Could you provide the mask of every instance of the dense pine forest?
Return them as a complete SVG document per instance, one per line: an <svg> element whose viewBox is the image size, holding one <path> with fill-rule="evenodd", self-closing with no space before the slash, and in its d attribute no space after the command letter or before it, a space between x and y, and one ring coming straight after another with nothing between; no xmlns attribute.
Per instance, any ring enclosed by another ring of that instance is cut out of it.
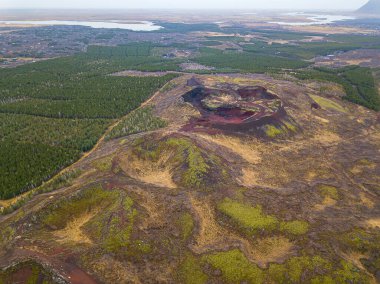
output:
<svg viewBox="0 0 380 284"><path fill-rule="evenodd" d="M346 94L343 98L354 103L365 106L366 107L378 111L380 110L380 99L374 77L370 68L367 68L355 66L347 66L349 67L335 69L327 68L316 68L308 70L304 70L297 73L296 76L301 79L309 79L334 82L342 85L345 90Z"/></svg>
<svg viewBox="0 0 380 284"><path fill-rule="evenodd" d="M10 198L39 185L61 169L77 160L82 153L91 149L113 120L121 117L137 107L174 76L135 78L110 76L111 73L125 69L158 70L171 61L161 64L162 59L150 57L151 49L150 44L132 44L127 46L113 47L90 47L87 53L34 63L11 69L0 69L0 199Z"/></svg>

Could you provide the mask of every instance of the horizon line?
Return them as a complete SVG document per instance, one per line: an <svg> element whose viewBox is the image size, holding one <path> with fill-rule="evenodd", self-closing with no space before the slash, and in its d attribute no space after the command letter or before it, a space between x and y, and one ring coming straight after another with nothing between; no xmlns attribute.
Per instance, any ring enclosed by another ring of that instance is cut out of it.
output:
<svg viewBox="0 0 380 284"><path fill-rule="evenodd" d="M16 11L31 10L43 10L58 11L66 10L89 11L133 11L140 11L142 10L153 11L151 10L160 11L216 11L214 10L223 11L337 11L335 12L344 11L355 11L358 9L316 9L318 8L311 9L304 9L298 8L300 9L276 8L277 9L269 8L238 8L234 9L226 8L125 8L105 8L107 7L101 8L102 7L94 8L70 8L66 7L44 8L40 7L38 8L32 7L18 8L12 7L7 8L0 8L0 13L5 10L8 11L12 10Z"/></svg>

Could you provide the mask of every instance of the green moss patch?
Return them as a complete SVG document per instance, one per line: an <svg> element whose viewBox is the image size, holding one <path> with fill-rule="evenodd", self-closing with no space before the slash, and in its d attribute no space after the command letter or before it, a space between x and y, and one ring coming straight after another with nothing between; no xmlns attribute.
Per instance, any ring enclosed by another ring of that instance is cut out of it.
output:
<svg viewBox="0 0 380 284"><path fill-rule="evenodd" d="M272 263L265 269L261 269L255 264L249 261L247 257L238 249L234 249L228 251L216 252L204 255L198 258L190 254L186 255L185 259L180 265L178 271L178 276L181 283L205 283L209 280L213 283L220 283L222 279L224 283L249 283L253 284L264 283L311 283L315 284L344 283L369 283L369 279L367 275L352 264L342 260L341 262L335 263L318 255L312 256L305 255L292 257L282 264Z"/></svg>
<svg viewBox="0 0 380 284"><path fill-rule="evenodd" d="M308 223L304 221L300 221L296 220L297 221L281 222L280 225L280 229L281 231L289 233L293 235L302 235L307 233L309 228L309 224Z"/></svg>
<svg viewBox="0 0 380 284"><path fill-rule="evenodd" d="M301 235L307 233L309 226L307 222L303 221L296 221L298 220L287 222L283 221L279 221L275 216L268 215L264 213L260 205L252 206L232 200L232 199L227 198L218 204L218 210L220 211L229 217L241 227L245 232L254 233L259 231L262 232L268 232L279 231L287 233L294 235Z"/></svg>
<svg viewBox="0 0 380 284"><path fill-rule="evenodd" d="M273 138L285 136L290 133L293 132L293 133L297 131L297 126L292 123L288 121L283 121L283 122L281 125L277 126L270 124L266 125L264 128L265 135L270 138Z"/></svg>
<svg viewBox="0 0 380 284"><path fill-rule="evenodd" d="M199 284L206 283L208 279L208 276L203 272L200 261L197 258L190 254L188 254L183 262L180 264L178 273L178 277L181 283L188 284Z"/></svg>
<svg viewBox="0 0 380 284"><path fill-rule="evenodd" d="M153 249L149 241L138 239L133 239L132 235L135 230L135 224L138 216L138 212L135 206L134 200L120 191L118 199L104 212L96 217L87 224L86 224L85 229L89 232L93 239L98 240L98 244L105 252L110 253L122 258L129 257L140 257L143 255L151 253Z"/></svg>
<svg viewBox="0 0 380 284"><path fill-rule="evenodd" d="M181 236L183 240L187 240L191 235L194 229L194 221L190 213L184 213L180 218L178 221L179 226L180 224L181 230Z"/></svg>
<svg viewBox="0 0 380 284"><path fill-rule="evenodd" d="M227 198L218 204L218 209L222 212L236 221L242 226L247 229L254 231L261 229L272 231L276 229L279 223L279 222L275 217L264 214L260 205L254 207L237 202Z"/></svg>
<svg viewBox="0 0 380 284"><path fill-rule="evenodd" d="M284 133L283 129L275 127L276 126L271 125L267 125L265 128L265 132L268 137L273 138L274 138L283 134Z"/></svg>
<svg viewBox="0 0 380 284"><path fill-rule="evenodd" d="M353 251L368 256L360 260L367 270L375 275L380 269L380 257L379 253L380 249L380 232L375 229L366 231L366 230L360 228L356 228L346 233L339 233L338 238L344 250L352 252ZM350 267L346 267L345 270L346 270Z"/></svg>
<svg viewBox="0 0 380 284"><path fill-rule="evenodd" d="M135 218L137 215L137 210L133 208L133 201L130 197L125 197L123 204L124 209L123 220L119 214L112 214L111 218L106 235L103 241L103 246L107 251L117 253L130 246L131 242L131 235Z"/></svg>
<svg viewBox="0 0 380 284"><path fill-rule="evenodd" d="M12 227L8 226L9 227L1 228L0 231L0 248L5 248L11 244L15 236L15 231Z"/></svg>
<svg viewBox="0 0 380 284"><path fill-rule="evenodd" d="M320 256L301 256L297 257L293 257L283 264L271 264L268 269L267 278L270 283L310 283L317 284L322 283L326 284L333 283L369 283L368 276L351 264L345 261L341 261L338 265L336 265Z"/></svg>
<svg viewBox="0 0 380 284"><path fill-rule="evenodd" d="M182 175L182 183L189 187L201 187L203 182L207 175L210 168L209 164L205 160L204 156L198 147L192 144L189 140L185 139L170 138L166 142L168 146L174 147L180 150L179 152L182 157L176 157L182 160L186 163L187 168Z"/></svg>
<svg viewBox="0 0 380 284"><path fill-rule="evenodd" d="M314 95L310 95L311 98L318 104L323 108L325 109L337 111L342 113L346 113L347 112L345 108L344 108L339 104L331 100L320 96Z"/></svg>
<svg viewBox="0 0 380 284"><path fill-rule="evenodd" d="M329 197L335 200L338 200L339 198L339 196L337 188L333 186L329 185L320 185L317 187L322 197Z"/></svg>
<svg viewBox="0 0 380 284"><path fill-rule="evenodd" d="M358 251L362 253L366 253L372 250L380 250L380 233L375 231L366 231L363 229L357 228L345 233L339 234L339 238L342 244L346 245L352 250Z"/></svg>
<svg viewBox="0 0 380 284"><path fill-rule="evenodd" d="M286 283L285 278L287 274L287 268L283 265L274 263L270 265L267 271L267 278L271 280L274 283Z"/></svg>
<svg viewBox="0 0 380 284"><path fill-rule="evenodd" d="M284 126L285 124L286 128L292 132L296 132L297 131L297 127L292 123L287 121L284 121Z"/></svg>
<svg viewBox="0 0 380 284"><path fill-rule="evenodd" d="M263 283L264 279L264 274L262 270L254 264L251 263L240 250L235 249L230 251L224 252L220 252L204 256L203 260L212 265L216 269L221 270L223 279L228 283L240 283L244 282L253 283Z"/></svg>
<svg viewBox="0 0 380 284"><path fill-rule="evenodd" d="M370 283L368 278L367 275L363 274L359 269L352 264L346 261L342 260L341 262L341 266L342 268L337 270L333 272L334 277L337 283Z"/></svg>
<svg viewBox="0 0 380 284"><path fill-rule="evenodd" d="M303 273L308 272L312 272L316 270L325 271L329 270L332 268L330 263L324 259L318 256L310 257L304 256L300 256L302 257L294 257L289 260L285 265L287 269L289 277L289 278L293 283L295 282L299 282L301 279Z"/></svg>
<svg viewBox="0 0 380 284"><path fill-rule="evenodd" d="M113 157L111 156L107 156L109 157L104 157L94 161L92 164L97 170L103 172L107 172L111 170L112 168L112 163Z"/></svg>

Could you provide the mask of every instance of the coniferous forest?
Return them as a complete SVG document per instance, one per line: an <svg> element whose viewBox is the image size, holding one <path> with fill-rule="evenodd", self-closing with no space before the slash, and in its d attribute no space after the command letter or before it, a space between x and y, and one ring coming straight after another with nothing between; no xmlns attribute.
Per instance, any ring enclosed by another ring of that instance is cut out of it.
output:
<svg viewBox="0 0 380 284"><path fill-rule="evenodd" d="M39 185L63 168L78 159L82 153L91 149L110 124L116 119L135 109L174 75L159 77L123 77L109 76L114 72L129 68L142 70L154 68L151 61L159 63L161 58L150 58L150 44L132 44L127 46L113 47L90 47L87 53L24 65L16 68L0 70L0 173L0 199L10 198Z"/></svg>

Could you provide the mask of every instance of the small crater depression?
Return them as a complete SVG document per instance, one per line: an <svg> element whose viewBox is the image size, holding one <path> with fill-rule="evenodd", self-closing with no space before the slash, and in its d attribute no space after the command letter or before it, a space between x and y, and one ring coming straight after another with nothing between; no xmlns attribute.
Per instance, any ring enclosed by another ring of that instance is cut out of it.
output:
<svg viewBox="0 0 380 284"><path fill-rule="evenodd" d="M193 118L185 128L187 130L205 130L209 132L216 132L220 130L231 132L255 132L260 134L260 130L267 124L280 125L287 115L282 102L279 97L271 93L261 86L237 87L231 86L224 88L208 88L203 86L199 86L183 95L185 102L191 103L201 114L201 118Z"/></svg>

